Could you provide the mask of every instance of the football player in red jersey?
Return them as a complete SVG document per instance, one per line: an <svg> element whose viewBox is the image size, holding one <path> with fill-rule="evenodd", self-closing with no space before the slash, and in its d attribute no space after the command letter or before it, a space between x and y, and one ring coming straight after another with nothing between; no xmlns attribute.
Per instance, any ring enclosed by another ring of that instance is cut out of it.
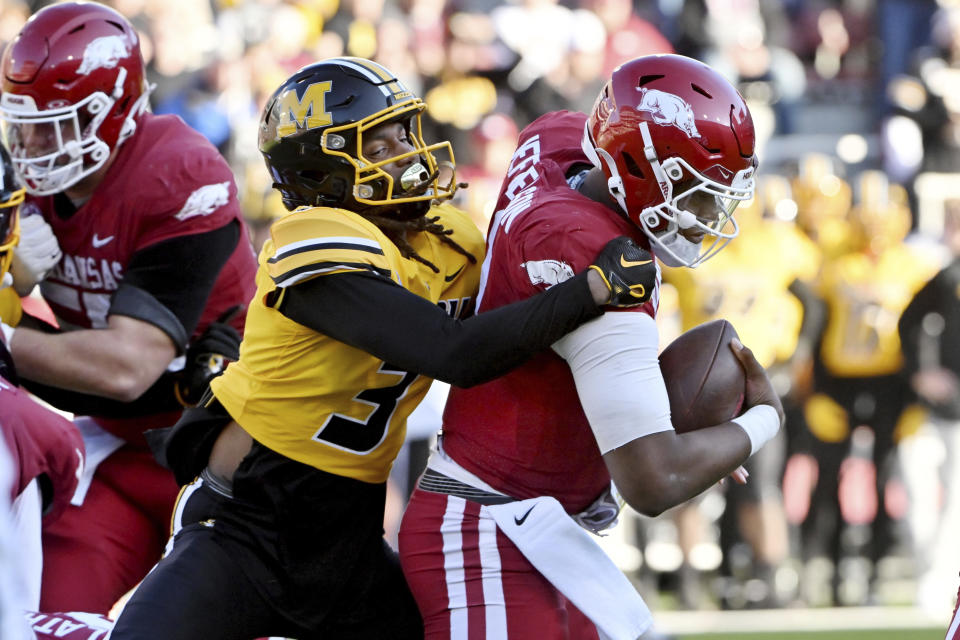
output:
<svg viewBox="0 0 960 640"><path fill-rule="evenodd" d="M0 116L15 169L28 194L20 210L24 228L32 231L20 241L12 271L15 288L24 293L36 284L58 320L59 331L27 321L3 328L24 386L57 407L74 413L87 446L88 465L71 505L57 522L44 530L44 575L41 610L106 612L117 599L141 579L161 554L177 489L173 476L154 461L142 435L146 429L174 424L182 408L173 392L179 380L200 380L193 370L223 359L200 358L208 328L225 329L217 320L230 309L247 303L254 290L255 259L243 224L232 171L214 147L175 116L155 116L147 111L149 94L138 37L130 22L111 8L92 2L67 2L46 7L32 16L6 48L0 66ZM243 328L244 313L232 317L233 333ZM183 389L179 395L196 399L202 389Z"/></svg>
<svg viewBox="0 0 960 640"><path fill-rule="evenodd" d="M960 640L960 592L959 590L957 595L958 601L955 607L952 619L946 633L945 640Z"/></svg>
<svg viewBox="0 0 960 640"><path fill-rule="evenodd" d="M678 436L672 428L665 385L657 363L658 337L655 321L659 284L646 304L606 315L578 328L513 372L486 384L450 391L439 444L406 510L399 535L402 567L423 615L427 638L637 638L650 626L649 611L632 586L583 529L599 530L614 520L619 506L610 495L611 478L627 503L642 514L655 515L690 498L733 472L779 430L783 411L764 370L746 347L733 346L747 373L746 412L733 421ZM737 234L732 209L754 192L754 127L745 102L730 84L706 65L679 55L639 57L616 68L589 115L564 111L545 114L522 131L489 229L483 281L478 296L479 315L559 283L586 266L591 256L613 236L628 235L667 264L692 267L711 257Z"/></svg>
<svg viewBox="0 0 960 640"><path fill-rule="evenodd" d="M18 598L17 607L35 609L39 606L42 563L41 542L41 523L49 525L63 512L75 491L84 459L84 446L79 432L69 420L37 403L18 387L18 376L3 335L0 333L0 440L11 454L11 459L3 465L11 486L2 489L10 501L13 537L15 541L18 570L6 576L6 580L20 580L9 591ZM0 145L0 319L16 323L21 314L20 299L9 285L8 271L19 236L19 206L24 198L24 190L18 183L7 150Z"/></svg>

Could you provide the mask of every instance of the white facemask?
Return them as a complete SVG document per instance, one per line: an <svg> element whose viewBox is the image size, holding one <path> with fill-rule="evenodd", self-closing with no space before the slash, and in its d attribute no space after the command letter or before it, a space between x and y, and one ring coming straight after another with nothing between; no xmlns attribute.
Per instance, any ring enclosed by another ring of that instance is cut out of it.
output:
<svg viewBox="0 0 960 640"><path fill-rule="evenodd" d="M670 267L682 267L687 266L696 261L700 254L701 248L701 243L693 243L680 234L676 233L671 235L668 239L662 240L654 236L653 241L659 250L655 254L664 264Z"/></svg>

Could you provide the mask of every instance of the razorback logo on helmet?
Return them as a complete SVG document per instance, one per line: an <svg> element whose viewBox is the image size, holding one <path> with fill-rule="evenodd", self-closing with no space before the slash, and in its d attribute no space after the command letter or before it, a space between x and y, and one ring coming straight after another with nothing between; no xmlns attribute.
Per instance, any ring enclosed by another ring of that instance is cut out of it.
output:
<svg viewBox="0 0 960 640"><path fill-rule="evenodd" d="M115 68L121 59L130 55L131 45L123 36L114 35L100 37L93 40L85 47L82 62L77 71L78 75L86 75L97 69L104 68Z"/></svg>
<svg viewBox="0 0 960 640"><path fill-rule="evenodd" d="M672 125L683 131L691 138L700 138L700 134L696 127L694 114L691 106L682 98L677 95L654 89L638 88L641 93L641 102L636 106L638 110L650 113L654 123L661 125Z"/></svg>
<svg viewBox="0 0 960 640"><path fill-rule="evenodd" d="M530 261L520 264L526 270L532 284L547 284L549 287L567 280L575 275L571 266L561 261L548 259L546 260Z"/></svg>
<svg viewBox="0 0 960 640"><path fill-rule="evenodd" d="M326 110L325 102L326 94L332 90L332 81L323 81L309 84L304 91L302 97L298 96L295 88L283 94L279 99L279 123L276 130L279 137L285 137L295 133L300 130L308 130L330 125L333 121L331 113Z"/></svg>
<svg viewBox="0 0 960 640"><path fill-rule="evenodd" d="M211 214L229 201L229 181L203 186L191 193L182 209L174 218L184 220L192 217Z"/></svg>

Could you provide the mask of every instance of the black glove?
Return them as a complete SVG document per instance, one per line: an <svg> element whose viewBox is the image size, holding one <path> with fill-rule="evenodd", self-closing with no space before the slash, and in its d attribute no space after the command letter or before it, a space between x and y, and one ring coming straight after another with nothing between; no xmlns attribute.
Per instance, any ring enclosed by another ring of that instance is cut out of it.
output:
<svg viewBox="0 0 960 640"><path fill-rule="evenodd" d="M242 310L242 305L236 305L225 312L206 328L204 332L187 348L185 366L174 388L177 399L184 407L195 407L212 379L222 374L228 363L238 359L241 336L228 322Z"/></svg>
<svg viewBox="0 0 960 640"><path fill-rule="evenodd" d="M650 299L657 281L657 267L650 252L640 247L631 239L625 236L620 236L608 242L589 267L599 273L610 291L611 295L608 305L616 307L629 307L642 304Z"/></svg>

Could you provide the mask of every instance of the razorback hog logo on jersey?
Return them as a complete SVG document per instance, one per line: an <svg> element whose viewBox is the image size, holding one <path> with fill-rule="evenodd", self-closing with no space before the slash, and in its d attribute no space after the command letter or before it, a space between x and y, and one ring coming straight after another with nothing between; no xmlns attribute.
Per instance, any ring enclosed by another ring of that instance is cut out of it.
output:
<svg viewBox="0 0 960 640"><path fill-rule="evenodd" d="M308 85L303 91L302 96L298 95L296 87L282 94L278 100L278 116L277 135L282 138L303 130L308 130L332 124L332 114L326 110L325 103L326 94L332 90L332 81L323 81Z"/></svg>
<svg viewBox="0 0 960 640"><path fill-rule="evenodd" d="M657 90L652 90L640 87L641 99L637 109L651 114L654 123L661 125L672 125L684 131L689 137L700 138L700 134L696 128L693 109L687 102L677 95Z"/></svg>
<svg viewBox="0 0 960 640"><path fill-rule="evenodd" d="M124 36L113 35L100 37L93 40L85 48L81 65L77 70L78 75L86 75L99 68L115 68L120 60L130 55L130 45Z"/></svg>
<svg viewBox="0 0 960 640"><path fill-rule="evenodd" d="M194 191L188 198L183 208L175 217L179 220L183 220L197 216L209 215L229 202L229 181L220 183L203 186Z"/></svg>
<svg viewBox="0 0 960 640"><path fill-rule="evenodd" d="M536 285L543 284L550 286L563 282L575 275L571 266L563 262L555 260L547 259L548 260L530 261L520 264L526 270L532 284Z"/></svg>

